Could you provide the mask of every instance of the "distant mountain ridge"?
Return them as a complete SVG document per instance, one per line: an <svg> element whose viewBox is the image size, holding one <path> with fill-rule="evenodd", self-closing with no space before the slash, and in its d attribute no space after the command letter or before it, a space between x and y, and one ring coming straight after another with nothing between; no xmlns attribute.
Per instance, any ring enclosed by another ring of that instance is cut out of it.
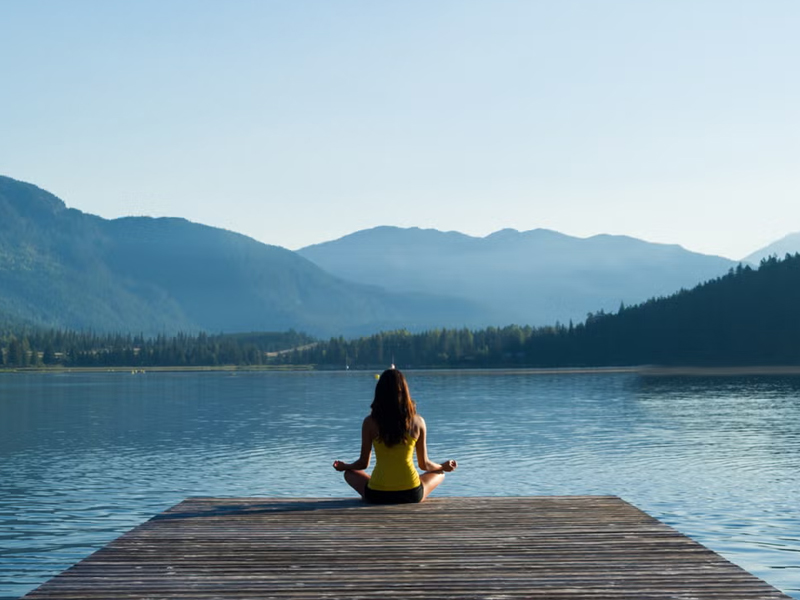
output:
<svg viewBox="0 0 800 600"><path fill-rule="evenodd" d="M778 240L754 252L743 259L744 262L748 262L755 265L759 264L764 259L773 256L781 258L788 254L792 255L796 253L800 252L800 232L789 234Z"/></svg>
<svg viewBox="0 0 800 600"><path fill-rule="evenodd" d="M601 235L583 239L544 229L521 232L506 228L480 239L459 233L417 228L377 227L353 233L333 241L302 248L297 252L334 275L360 283L390 281L393 289L430 293L447 293L476 302L485 309L478 326L514 323L541 325L584 319L589 312L616 310L621 303L630 304L673 293L725 273L739 263L722 257L693 253L677 245L655 244L625 236Z"/></svg>
<svg viewBox="0 0 800 600"><path fill-rule="evenodd" d="M281 331L292 328L316 335L358 335L397 328L482 327L514 323L540 325L583 320L587 314L674 293L720 275L739 263L724 258L693 253L676 245L654 244L626 236L600 235L582 239L544 229L522 232L506 228L483 238L429 229L381 227L356 232L340 239L304 248L295 253L236 233L175 218L128 217L109 221L68 207L59 198L33 185L0 176L0 323L39 325L105 332L139 333Z"/></svg>
<svg viewBox="0 0 800 600"><path fill-rule="evenodd" d="M182 331L236 332L247 331L281 331L293 328L317 335L349 335L399 327L420 328L462 323L476 316L469 302L421 294L391 293L377 287L349 283L329 274L307 260L284 248L263 244L240 234L175 218L129 217L110 221L69 208L58 198L36 186L0 176L0 320L74 329L155 334Z"/></svg>

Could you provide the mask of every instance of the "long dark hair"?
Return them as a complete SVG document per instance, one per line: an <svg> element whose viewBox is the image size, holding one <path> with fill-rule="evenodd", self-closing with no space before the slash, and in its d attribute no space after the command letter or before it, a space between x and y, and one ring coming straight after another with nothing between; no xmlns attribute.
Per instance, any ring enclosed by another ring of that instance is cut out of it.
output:
<svg viewBox="0 0 800 600"><path fill-rule="evenodd" d="M376 385L374 399L371 405L371 416L377 422L380 440L387 446L394 446L410 436L416 411L414 402L411 398L407 382L402 373L396 369L388 369L382 373Z"/></svg>

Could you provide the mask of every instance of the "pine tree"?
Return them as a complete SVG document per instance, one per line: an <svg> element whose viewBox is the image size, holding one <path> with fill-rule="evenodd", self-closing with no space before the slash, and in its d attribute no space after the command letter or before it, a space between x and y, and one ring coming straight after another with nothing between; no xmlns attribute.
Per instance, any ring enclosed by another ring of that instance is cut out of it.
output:
<svg viewBox="0 0 800 600"><path fill-rule="evenodd" d="M14 336L12 336L9 341L8 350L8 365L16 367L25 365L24 357L23 344Z"/></svg>

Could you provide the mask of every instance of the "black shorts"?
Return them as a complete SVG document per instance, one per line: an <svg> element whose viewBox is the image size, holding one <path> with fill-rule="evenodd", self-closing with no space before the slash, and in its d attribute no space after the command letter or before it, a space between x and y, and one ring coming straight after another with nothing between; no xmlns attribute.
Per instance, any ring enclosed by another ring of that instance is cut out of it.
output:
<svg viewBox="0 0 800 600"><path fill-rule="evenodd" d="M423 485L417 487L412 489L397 491L386 491L374 490L367 486L365 490L364 499L367 503L379 504L420 503L423 498Z"/></svg>

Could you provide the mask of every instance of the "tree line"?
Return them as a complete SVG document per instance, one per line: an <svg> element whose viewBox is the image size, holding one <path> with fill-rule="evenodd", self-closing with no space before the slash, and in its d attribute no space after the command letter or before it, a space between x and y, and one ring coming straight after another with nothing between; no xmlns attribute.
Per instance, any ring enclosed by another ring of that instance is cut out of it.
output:
<svg viewBox="0 0 800 600"><path fill-rule="evenodd" d="M254 365L313 365L319 368L381 368L393 363L403 368L524 367L576 367L644 365L800 365L800 254L764 259L757 270L741 264L723 276L675 294L628 307L621 304L617 313L590 313L583 322L537 327L514 325L473 330L467 328L437 329L414 333L404 330L382 332L356 339L337 337L322 342L298 332L164 336L101 335L88 332L27 329L0 333L0 367L42 366L111 367Z"/></svg>
<svg viewBox="0 0 800 600"><path fill-rule="evenodd" d="M215 366L229 365L252 366L268 364L271 355L289 348L301 347L314 341L310 336L292 330L274 333L208 334L204 333L169 336L163 335L147 338L142 335L118 334L102 334L64 330L41 330L30 328L19 331L6 330L0 337L0 367L98 367Z"/></svg>

